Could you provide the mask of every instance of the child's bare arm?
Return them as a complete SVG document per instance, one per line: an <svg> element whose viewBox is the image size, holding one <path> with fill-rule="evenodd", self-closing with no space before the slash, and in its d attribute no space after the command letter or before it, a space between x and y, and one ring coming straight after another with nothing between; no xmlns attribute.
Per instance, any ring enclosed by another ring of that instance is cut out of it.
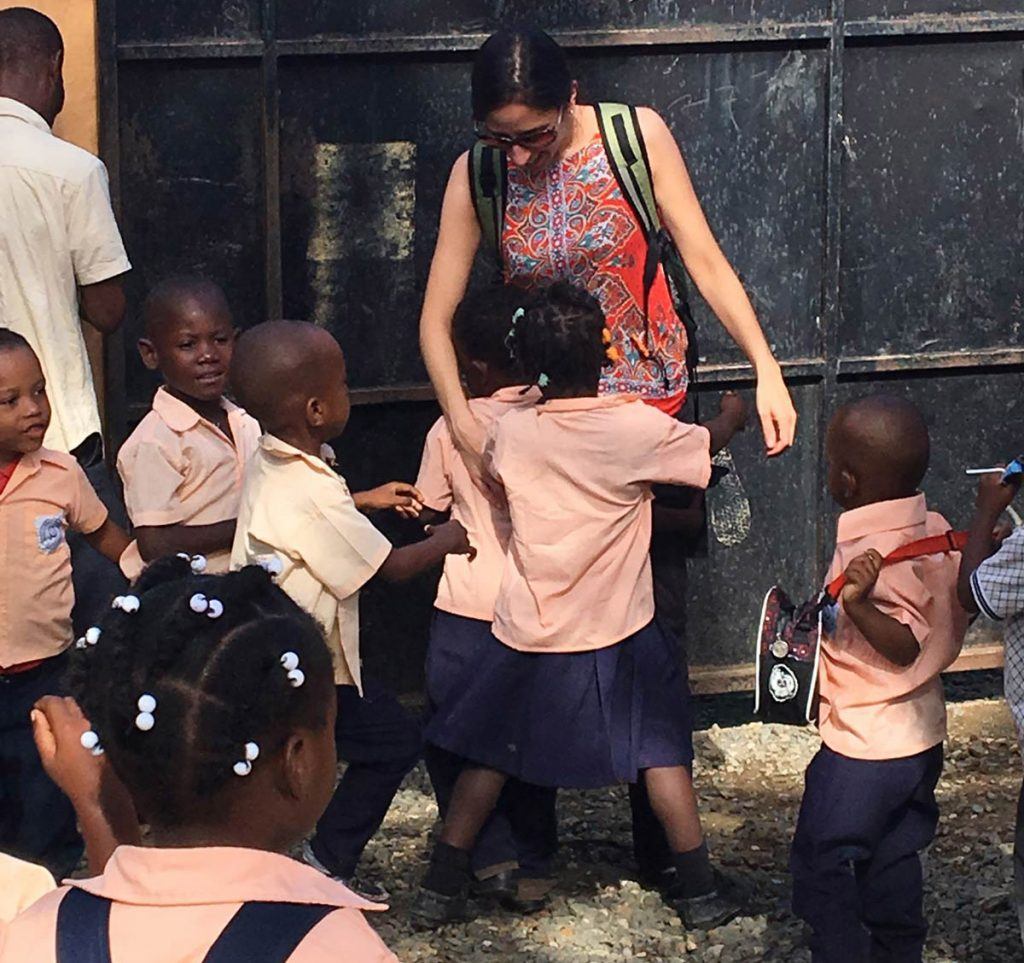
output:
<svg viewBox="0 0 1024 963"><path fill-rule="evenodd" d="M450 521L436 527L428 528L429 537L415 544L393 549L378 571L379 576L389 582L398 582L405 581L437 565L447 554L460 554L475 558L476 551L469 543L466 531L459 521Z"/></svg>
<svg viewBox="0 0 1024 963"><path fill-rule="evenodd" d="M741 396L735 392L730 391L724 393L721 399L719 413L712 419L703 423L711 435L710 444L710 451L712 455L721 451L738 432L744 430L748 416L748 405Z"/></svg>
<svg viewBox="0 0 1024 963"><path fill-rule="evenodd" d="M108 517L102 525L92 533L84 535L85 540L95 549L117 565L122 555L129 545L131 540L125 531Z"/></svg>
<svg viewBox="0 0 1024 963"><path fill-rule="evenodd" d="M846 571L846 584L842 592L842 599L844 611L876 651L895 665L902 667L910 666L920 654L920 644L910 628L906 625L880 611L870 599L870 593L876 582L882 566L882 556L876 550L870 550L852 561Z"/></svg>
<svg viewBox="0 0 1024 963"><path fill-rule="evenodd" d="M995 552L998 546L995 530L1000 517L1012 501L1019 488L1019 484L1003 484L999 475L982 476L978 489L975 512L970 526L968 541L963 551L959 570L957 592L960 603L967 612L976 613L978 608L971 585L971 577L981 564Z"/></svg>
<svg viewBox="0 0 1024 963"><path fill-rule="evenodd" d="M236 519L229 519L221 522L205 525L194 525L176 524L161 526L142 526L135 529L140 555L146 563L165 556L181 552L193 555L229 550L232 546L236 527Z"/></svg>

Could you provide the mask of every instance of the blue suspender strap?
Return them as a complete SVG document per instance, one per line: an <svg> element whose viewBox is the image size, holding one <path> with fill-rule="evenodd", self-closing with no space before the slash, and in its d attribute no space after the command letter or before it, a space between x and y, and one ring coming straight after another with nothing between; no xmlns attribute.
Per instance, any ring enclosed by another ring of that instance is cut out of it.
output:
<svg viewBox="0 0 1024 963"><path fill-rule="evenodd" d="M59 904L56 927L56 963L111 963L109 935L110 900L96 896L83 890L71 887Z"/></svg>
<svg viewBox="0 0 1024 963"><path fill-rule="evenodd" d="M309 932L325 917L338 907L307 904L268 902L247 902L240 907L206 955L204 963L285 963Z"/></svg>

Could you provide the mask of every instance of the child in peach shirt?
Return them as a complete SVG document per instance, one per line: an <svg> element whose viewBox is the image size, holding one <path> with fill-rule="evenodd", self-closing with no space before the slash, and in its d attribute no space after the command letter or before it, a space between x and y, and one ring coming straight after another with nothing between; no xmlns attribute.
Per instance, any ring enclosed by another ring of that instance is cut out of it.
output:
<svg viewBox="0 0 1024 963"><path fill-rule="evenodd" d="M668 838L678 876L667 896L689 925L713 926L732 917L739 909L718 890L702 834L688 767L693 761L688 695L671 643L655 619L650 560L652 482L706 487L711 475L711 453L722 448L745 421L745 405L736 395L723 400L723 411L706 426L686 425L630 396L598 396L598 383L606 356L603 314L595 298L566 283L555 283L517 318L510 341L528 382L540 387L543 397L538 405L510 410L491 429L485 460L506 491L513 531L494 612L493 635L459 693L427 726L427 740L474 763L460 774L442 833L413 910L420 922L434 925L466 913L469 851L509 777L540 785L586 788L643 780Z"/></svg>
<svg viewBox="0 0 1024 963"><path fill-rule="evenodd" d="M237 331L221 287L205 279L183 277L162 281L148 295L143 310L145 336L138 341L139 352L147 368L161 373L164 383L157 391L151 408L118 453L117 466L124 485L125 501L136 539L121 565L126 575L135 579L149 560L178 552L206 556L211 574L228 571L245 465L258 446L261 432L257 421L224 396Z"/></svg>
<svg viewBox="0 0 1024 963"><path fill-rule="evenodd" d="M283 855L311 829L331 796L336 776L334 740L335 704L331 657L318 626L257 566L224 575L193 575L188 560L170 556L147 567L129 596L107 614L84 648L75 650L70 687L93 727L82 736L82 751L104 751L152 830L152 846L118 846L100 877L74 881L41 899L13 921L0 938L1 963L58 963L83 958L178 963L217 959L309 963L341 959L362 963L396 960L366 922L362 912L377 909L341 884Z"/></svg>
<svg viewBox="0 0 1024 963"><path fill-rule="evenodd" d="M841 408L831 420L827 440L830 491L844 511L839 517L836 550L828 580L844 572L848 578L840 597L834 629L821 650L819 728L823 745L809 766L791 855L794 911L810 925L814 963L879 960L920 961L927 929L922 910L922 876L919 854L933 839L939 817L934 792L942 767L942 743L946 733L946 713L940 673L954 661L962 644L968 620L956 597L959 552L939 553L882 567L882 558L900 546L950 530L945 518L928 510L919 486L929 465L929 436L922 415L909 401L874 395Z"/></svg>
<svg viewBox="0 0 1024 963"><path fill-rule="evenodd" d="M0 693L0 851L44 864L56 877L73 870L83 850L71 804L42 769L31 735L29 714L34 703L44 695L62 693L67 650L73 641L72 610L75 599L67 531L81 532L87 542L116 564L128 544L127 536L112 520L74 457L41 446L51 418L45 383L37 356L22 336L0 327Z"/></svg>

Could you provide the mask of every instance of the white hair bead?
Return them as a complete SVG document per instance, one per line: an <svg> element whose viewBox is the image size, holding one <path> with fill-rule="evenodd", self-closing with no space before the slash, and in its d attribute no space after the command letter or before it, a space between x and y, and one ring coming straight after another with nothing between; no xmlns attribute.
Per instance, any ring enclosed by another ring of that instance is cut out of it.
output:
<svg viewBox="0 0 1024 963"><path fill-rule="evenodd" d="M80 742L83 747L88 750L92 750L99 746L99 736L94 730L87 730L80 735Z"/></svg>
<svg viewBox="0 0 1024 963"><path fill-rule="evenodd" d="M273 577L279 576L283 570L283 564L279 557L275 555L265 555L257 558L256 563Z"/></svg>
<svg viewBox="0 0 1024 963"><path fill-rule="evenodd" d="M203 574L207 568L207 561L206 557L200 554L198 554L190 558L190 565L192 573L196 575Z"/></svg>
<svg viewBox="0 0 1024 963"><path fill-rule="evenodd" d="M248 776L252 770L252 763L248 760L236 762L233 767L234 774L241 777Z"/></svg>
<svg viewBox="0 0 1024 963"><path fill-rule="evenodd" d="M96 757L100 756L104 754L104 748L100 745L96 745L90 752L92 756Z"/></svg>
<svg viewBox="0 0 1024 963"><path fill-rule="evenodd" d="M256 760L259 756L260 750L258 744L254 742L247 742L245 746L245 756L247 761L251 762Z"/></svg>
<svg viewBox="0 0 1024 963"><path fill-rule="evenodd" d="M187 561L191 561L191 556L187 553L181 552L176 553L176 557Z"/></svg>
<svg viewBox="0 0 1024 963"><path fill-rule="evenodd" d="M137 707L140 712L151 713L156 709L157 701L154 696L148 693L143 693L137 701Z"/></svg>
<svg viewBox="0 0 1024 963"><path fill-rule="evenodd" d="M150 712L141 712L136 716L135 723L136 727L142 731L149 731L155 726L155 716Z"/></svg>
<svg viewBox="0 0 1024 963"><path fill-rule="evenodd" d="M207 617L211 619L216 619L222 616L224 611L223 603L219 600L214 598L208 599L208 609L206 613Z"/></svg>
<svg viewBox="0 0 1024 963"><path fill-rule="evenodd" d="M112 608L121 610L129 614L139 611L140 605L140 600L135 595L128 595L126 596L117 596L113 601Z"/></svg>
<svg viewBox="0 0 1024 963"><path fill-rule="evenodd" d="M92 626L86 632L84 638L87 644L92 645L96 645L98 642L101 635L101 629L96 626Z"/></svg>
<svg viewBox="0 0 1024 963"><path fill-rule="evenodd" d="M292 669L287 674L288 678L292 687L300 687L304 684L305 676L301 669Z"/></svg>
<svg viewBox="0 0 1024 963"><path fill-rule="evenodd" d="M298 668L299 664L299 657L294 651L287 651L280 656L280 661L285 670L289 672Z"/></svg>
<svg viewBox="0 0 1024 963"><path fill-rule="evenodd" d="M86 648L87 642L84 636L76 639L75 645L76 649L82 649Z"/></svg>
<svg viewBox="0 0 1024 963"><path fill-rule="evenodd" d="M198 614L206 612L209 607L208 601L205 595L201 593L196 593L190 599L189 604L192 611Z"/></svg>

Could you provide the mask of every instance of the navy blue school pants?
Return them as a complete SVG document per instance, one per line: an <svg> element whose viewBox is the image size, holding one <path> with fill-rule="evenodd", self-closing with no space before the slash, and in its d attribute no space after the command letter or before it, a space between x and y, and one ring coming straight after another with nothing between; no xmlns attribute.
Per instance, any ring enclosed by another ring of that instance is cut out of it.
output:
<svg viewBox="0 0 1024 963"><path fill-rule="evenodd" d="M899 759L875 761L847 758L823 746L809 765L805 777L805 790L791 852L794 912L811 927L812 963L920 963L928 927L923 914L923 879L919 855L933 840L939 818L934 792L942 768L943 752L941 744L916 755Z"/></svg>
<svg viewBox="0 0 1024 963"><path fill-rule="evenodd" d="M94 625L109 606L111 599L125 589L127 581L117 566L91 546L80 533L68 530L67 541L71 556L75 602L72 614L73 629L76 637L84 634L88 627ZM95 433L72 452L85 472L100 499L107 508L112 520L122 527L127 527L127 516L117 487L103 456L103 448L101 436Z"/></svg>
<svg viewBox="0 0 1024 963"><path fill-rule="evenodd" d="M64 695L62 675L66 667L66 654L44 660L42 665L29 671L12 675L0 675L0 851L47 867L58 881L76 868L83 851L83 843L77 831L75 812L69 800L43 770L33 738L29 716L34 703L44 695Z"/></svg>
<svg viewBox="0 0 1024 963"><path fill-rule="evenodd" d="M558 848L556 789L531 785L512 778L506 784L498 804L479 834L471 854L472 871L482 879L504 870L518 867L520 876L533 879L546 879L552 875L552 860ZM428 743L425 749L425 759L441 817L445 818L455 784L464 765L464 759Z"/></svg>
<svg viewBox="0 0 1024 963"><path fill-rule="evenodd" d="M315 856L336 875L344 879L351 878L367 843L379 828L401 783L420 758L422 747L420 726L415 718L404 709L393 694L373 679L364 678L362 697L355 686L337 686L337 721L335 733L338 756L348 764L332 798L318 824L311 845Z"/></svg>

